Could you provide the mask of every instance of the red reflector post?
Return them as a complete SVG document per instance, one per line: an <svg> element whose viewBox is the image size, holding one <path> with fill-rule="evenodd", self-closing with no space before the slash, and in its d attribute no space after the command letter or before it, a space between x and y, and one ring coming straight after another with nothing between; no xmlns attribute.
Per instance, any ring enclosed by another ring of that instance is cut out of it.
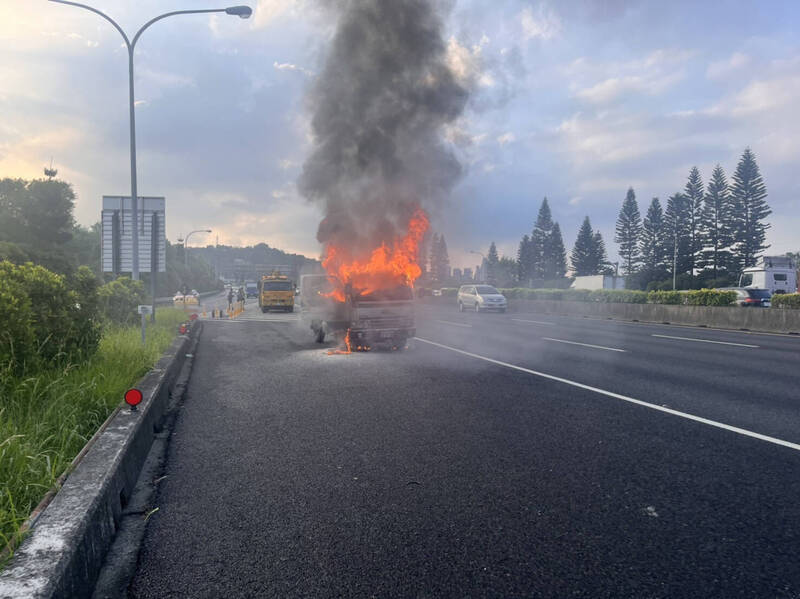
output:
<svg viewBox="0 0 800 599"><path fill-rule="evenodd" d="M131 410L136 410L136 406L142 401L143 395L141 391L135 388L133 388L126 391L124 395L124 399L127 404L131 406Z"/></svg>

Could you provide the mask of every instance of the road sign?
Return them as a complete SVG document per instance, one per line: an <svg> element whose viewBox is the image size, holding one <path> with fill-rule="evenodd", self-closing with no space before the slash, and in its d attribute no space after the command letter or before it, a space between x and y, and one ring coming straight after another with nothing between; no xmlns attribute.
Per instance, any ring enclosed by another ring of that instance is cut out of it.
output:
<svg viewBox="0 0 800 599"><path fill-rule="evenodd" d="M152 313L152 306L150 305L139 305L138 308L138 313L142 315L148 315Z"/></svg>
<svg viewBox="0 0 800 599"><path fill-rule="evenodd" d="M132 271L132 216L130 196L103 196L101 221L102 225L101 248L101 260L103 272L123 273ZM139 228L139 272L152 272L154 261L157 272L166 272L165 263L166 254L165 221L165 197L143 197L139 196L138 220Z"/></svg>

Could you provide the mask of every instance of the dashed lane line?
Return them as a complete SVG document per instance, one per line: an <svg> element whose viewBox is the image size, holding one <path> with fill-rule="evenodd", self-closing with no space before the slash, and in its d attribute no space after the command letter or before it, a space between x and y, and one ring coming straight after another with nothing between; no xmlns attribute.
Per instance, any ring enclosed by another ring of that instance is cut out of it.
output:
<svg viewBox="0 0 800 599"><path fill-rule="evenodd" d="M511 320L517 322L528 323L544 325L548 325L555 326L556 323L544 321L531 320L521 319L512 318Z"/></svg>
<svg viewBox="0 0 800 599"><path fill-rule="evenodd" d="M564 384L651 409L752 438L800 451L800 444L794 443L752 431L665 407L657 405L574 381L504 362L418 337L414 338L424 343L487 362Z"/></svg>
<svg viewBox="0 0 800 599"><path fill-rule="evenodd" d="M463 323L458 323L450 321L440 320L435 320L435 322L455 326L466 328L472 328L472 325Z"/></svg>
<svg viewBox="0 0 800 599"><path fill-rule="evenodd" d="M655 334L651 334L652 337L685 341L709 343L750 348L760 348L760 346L747 344L711 340L695 338L690 338L675 336Z"/></svg>
<svg viewBox="0 0 800 599"><path fill-rule="evenodd" d="M627 350L622 349L596 345L577 342L571 341L566 340L543 337L542 339L549 341L580 346L597 349L626 353Z"/></svg>

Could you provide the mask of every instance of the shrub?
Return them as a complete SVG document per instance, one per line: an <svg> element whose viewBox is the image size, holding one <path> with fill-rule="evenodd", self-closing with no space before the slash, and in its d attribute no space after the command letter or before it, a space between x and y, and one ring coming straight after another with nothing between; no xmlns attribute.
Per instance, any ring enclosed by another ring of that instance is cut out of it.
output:
<svg viewBox="0 0 800 599"><path fill-rule="evenodd" d="M790 294L774 294L771 299L773 307L788 309L800 309L800 293L794 293Z"/></svg>
<svg viewBox="0 0 800 599"><path fill-rule="evenodd" d="M9 370L14 374L21 374L27 364L38 361L36 338L33 329L33 313L31 309L30 300L20 283L8 277L0 277L0 320L3 324L0 334L0 370Z"/></svg>
<svg viewBox="0 0 800 599"><path fill-rule="evenodd" d="M685 294L680 291L670 290L668 291L650 291L647 295L647 302L654 304L683 304L685 299Z"/></svg>
<svg viewBox="0 0 800 599"><path fill-rule="evenodd" d="M699 306L729 306L736 300L737 294L732 291L721 291L709 289L702 289L685 292L686 300L685 304Z"/></svg>
<svg viewBox="0 0 800 599"><path fill-rule="evenodd" d="M138 318L136 311L139 304L145 303L146 297L142 281L134 281L127 277L120 277L99 287L98 292L100 314L109 322L121 325L134 324Z"/></svg>
<svg viewBox="0 0 800 599"><path fill-rule="evenodd" d="M6 293L13 293L25 303L25 297L30 308L30 327L35 341L38 358L47 362L63 363L69 361L81 360L96 351L99 333L91 308L91 286L85 279L85 270L76 281L80 287L80 293L68 286L65 277L54 273L41 266L30 264L14 265L7 261L0 263L0 280L7 281ZM81 293L85 294L86 310L82 309L80 302ZM26 358L24 363L29 366L35 360Z"/></svg>
<svg viewBox="0 0 800 599"><path fill-rule="evenodd" d="M588 298L591 301L607 303L646 303L647 299L647 293L642 291L634 290L618 290L600 289L591 291Z"/></svg>

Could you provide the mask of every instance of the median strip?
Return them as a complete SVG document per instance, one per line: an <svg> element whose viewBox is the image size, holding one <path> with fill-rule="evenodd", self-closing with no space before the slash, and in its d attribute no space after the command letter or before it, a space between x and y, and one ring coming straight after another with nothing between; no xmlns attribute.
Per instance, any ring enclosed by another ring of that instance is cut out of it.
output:
<svg viewBox="0 0 800 599"><path fill-rule="evenodd" d="M730 342L726 342L703 339L694 338L690 338L675 336L655 334L651 334L652 337L679 340L686 341L701 342L708 343L742 347L753 348L760 348L760 346L754 345Z"/></svg>
<svg viewBox="0 0 800 599"><path fill-rule="evenodd" d="M627 350L596 345L558 339L543 337L544 340L574 345L604 350L611 351L626 353Z"/></svg>
<svg viewBox="0 0 800 599"><path fill-rule="evenodd" d="M738 434L768 442L795 450L800 451L800 444L794 443L730 425L650 403L620 394L608 391L567 379L529 369L462 350L422 338L414 337L418 341L470 357L515 370L585 390L594 392L609 397L697 422Z"/></svg>

